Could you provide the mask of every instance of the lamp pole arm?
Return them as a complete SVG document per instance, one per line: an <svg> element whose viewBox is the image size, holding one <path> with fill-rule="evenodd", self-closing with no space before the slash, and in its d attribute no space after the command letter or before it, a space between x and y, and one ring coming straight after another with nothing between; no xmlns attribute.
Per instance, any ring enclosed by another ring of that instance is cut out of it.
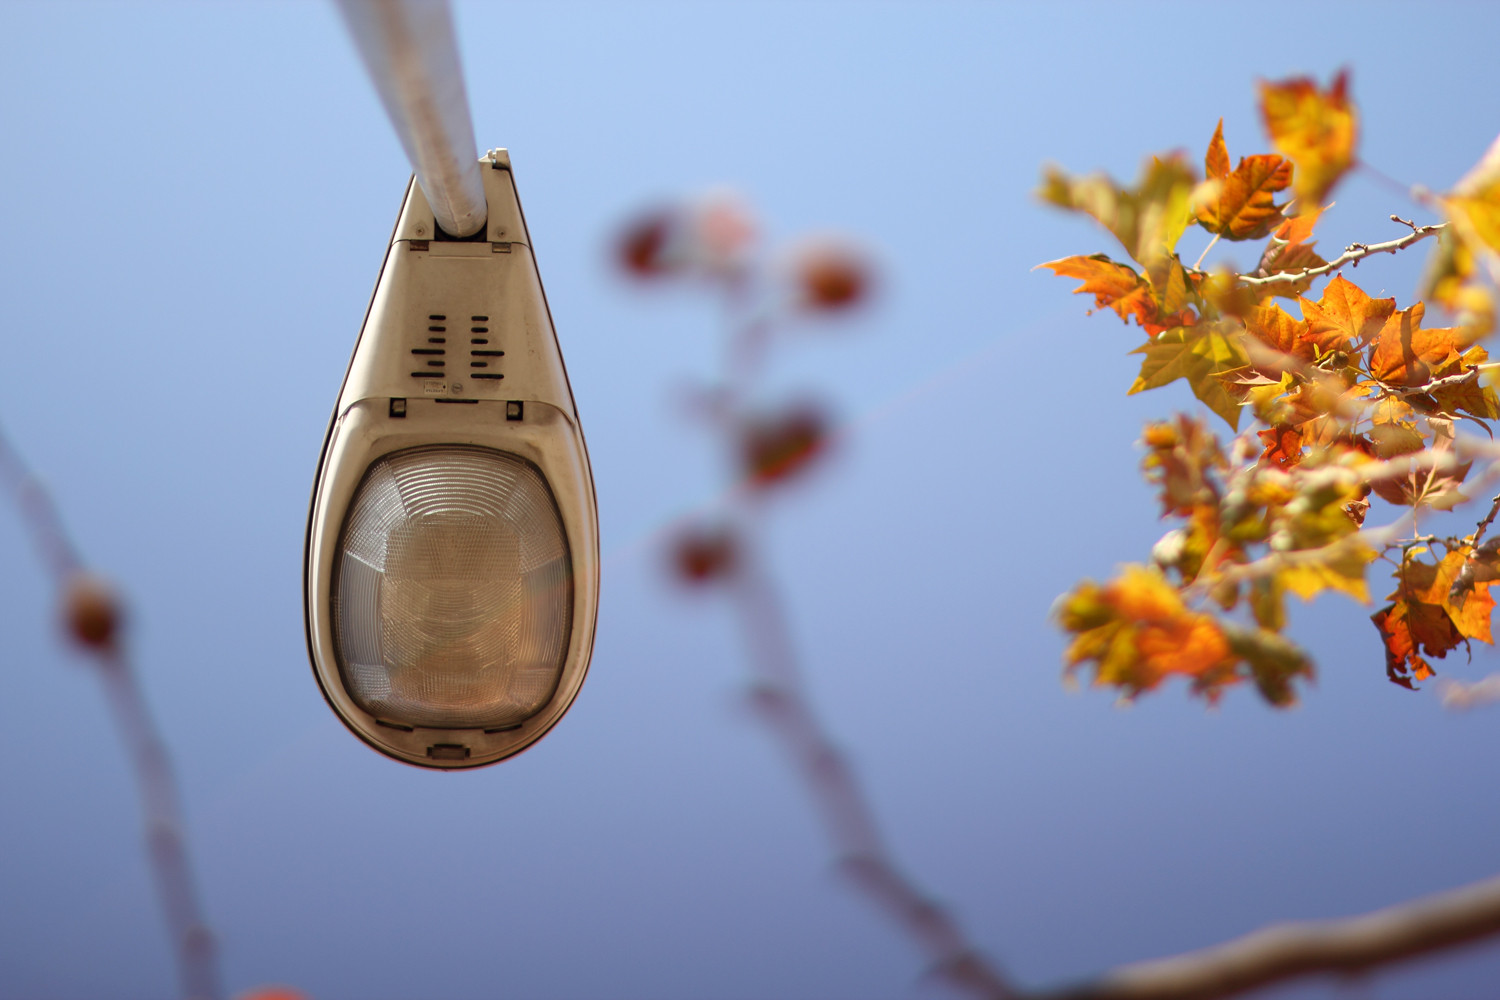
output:
<svg viewBox="0 0 1500 1000"><path fill-rule="evenodd" d="M339 8L398 135L439 226L450 235L464 238L477 232L485 225L487 210L479 169L476 143L448 0L336 0Z"/></svg>

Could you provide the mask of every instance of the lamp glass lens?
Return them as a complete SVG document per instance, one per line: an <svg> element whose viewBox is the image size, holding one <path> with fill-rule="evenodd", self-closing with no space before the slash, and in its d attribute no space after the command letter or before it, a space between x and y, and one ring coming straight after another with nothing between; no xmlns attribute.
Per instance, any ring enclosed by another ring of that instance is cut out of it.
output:
<svg viewBox="0 0 1500 1000"><path fill-rule="evenodd" d="M382 457L369 468L349 507L334 568L332 607L337 655L346 689L360 707L384 721L433 728L494 728L521 723L548 703L558 684L570 637L573 591L570 557L560 515L546 481L532 464L507 453L477 447L435 446L410 449Z"/></svg>

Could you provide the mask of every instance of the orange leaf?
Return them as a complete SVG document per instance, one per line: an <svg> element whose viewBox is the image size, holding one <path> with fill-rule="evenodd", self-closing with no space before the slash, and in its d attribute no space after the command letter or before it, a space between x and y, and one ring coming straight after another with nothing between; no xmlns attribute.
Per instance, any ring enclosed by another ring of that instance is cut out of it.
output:
<svg viewBox="0 0 1500 1000"><path fill-rule="evenodd" d="M1306 242L1309 238L1322 213L1333 205L1329 205L1312 211L1304 210L1298 215L1282 222L1273 234L1275 238L1293 244Z"/></svg>
<svg viewBox="0 0 1500 1000"><path fill-rule="evenodd" d="M1370 353L1369 364L1371 374L1380 381L1403 386L1420 386L1434 379L1455 373L1463 366L1459 346L1459 331L1449 328L1429 330L1420 327L1426 308L1420 301L1408 309L1391 314L1376 337Z"/></svg>
<svg viewBox="0 0 1500 1000"><path fill-rule="evenodd" d="M1259 431L1258 435L1265 444L1265 448L1261 457L1261 463L1273 465L1283 469L1288 469L1300 463L1302 459L1303 435L1301 430L1293 427L1279 426L1270 429Z"/></svg>
<svg viewBox="0 0 1500 1000"><path fill-rule="evenodd" d="M1418 654L1419 642L1413 632L1409 615L1410 607L1404 602L1397 602L1376 612L1371 617L1381 636L1385 649L1388 680L1410 689L1414 688L1413 680L1425 680L1434 673L1430 665Z"/></svg>
<svg viewBox="0 0 1500 1000"><path fill-rule="evenodd" d="M1222 119L1209 146L1205 164L1209 176L1220 181L1217 198L1198 207L1197 221L1207 230L1223 238L1237 240L1265 238L1282 219L1281 207L1274 204L1274 194L1288 187L1292 179L1292 165L1280 156L1260 155L1243 158L1232 172L1228 168L1229 158L1222 134Z"/></svg>
<svg viewBox="0 0 1500 1000"><path fill-rule="evenodd" d="M1306 322L1296 320L1274 304L1253 309L1244 319L1246 329L1253 339L1247 349L1257 370L1279 377L1282 372L1289 369L1295 370L1298 366L1295 362L1311 362L1314 358L1313 346L1305 340ZM1258 352L1255 343L1263 344L1270 351Z"/></svg>
<svg viewBox="0 0 1500 1000"><path fill-rule="evenodd" d="M1267 275L1303 271L1321 267L1327 263L1314 249L1315 243L1295 242L1283 245L1272 242L1265 250L1257 269L1257 273ZM1293 282L1279 283L1271 287L1271 294L1289 298L1297 297L1307 291L1315 279L1308 277Z"/></svg>
<svg viewBox="0 0 1500 1000"><path fill-rule="evenodd" d="M1230 159L1223 136L1223 122L1222 117L1218 123L1216 130L1210 142L1205 159L1205 176L1211 179L1222 180L1230 174Z"/></svg>
<svg viewBox="0 0 1500 1000"><path fill-rule="evenodd" d="M1087 256L1074 256L1044 263L1036 266L1052 269L1056 275L1082 279L1084 283L1074 290L1074 294L1094 294L1096 307L1113 309L1127 324L1132 314L1143 327L1156 314L1149 283L1130 267L1116 262L1102 254Z"/></svg>
<svg viewBox="0 0 1500 1000"><path fill-rule="evenodd" d="M1366 343L1379 332L1395 309L1395 299L1372 299L1360 288L1339 275L1328 284L1318 302L1299 299L1307 324L1305 338L1324 352L1356 348Z"/></svg>
<svg viewBox="0 0 1500 1000"><path fill-rule="evenodd" d="M1309 78L1297 78L1275 83L1261 82L1261 113L1275 148L1296 164L1295 191L1303 211L1315 209L1338 180L1353 164L1357 130L1357 117L1347 94L1348 72L1340 72L1326 92Z"/></svg>

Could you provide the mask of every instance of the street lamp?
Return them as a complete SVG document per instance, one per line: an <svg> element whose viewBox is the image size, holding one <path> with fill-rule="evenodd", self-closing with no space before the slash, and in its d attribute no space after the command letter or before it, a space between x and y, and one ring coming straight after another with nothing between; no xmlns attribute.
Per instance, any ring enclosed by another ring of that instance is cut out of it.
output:
<svg viewBox="0 0 1500 1000"><path fill-rule="evenodd" d="M479 161L488 218L479 232L465 239L443 234L419 184L411 183L328 430L315 483L306 543L305 608L309 651L323 694L343 722L370 746L396 759L428 767L461 768L492 763L523 750L547 732L569 708L587 672L595 626L598 588L597 508L586 449L504 149Z"/></svg>
<svg viewBox="0 0 1500 1000"><path fill-rule="evenodd" d="M334 712L361 740L390 757L421 766L450 769L491 764L525 749L546 734L569 708L585 678L592 650L599 585L598 518L588 456L505 149L477 157L450 12L441 0L340 0L345 20L415 170L324 441L312 497L305 552L304 605L308 650L319 685Z"/></svg>

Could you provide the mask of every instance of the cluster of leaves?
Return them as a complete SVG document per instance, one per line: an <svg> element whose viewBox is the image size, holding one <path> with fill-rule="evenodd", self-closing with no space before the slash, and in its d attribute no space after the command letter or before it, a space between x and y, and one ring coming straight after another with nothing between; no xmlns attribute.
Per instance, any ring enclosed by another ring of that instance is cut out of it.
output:
<svg viewBox="0 0 1500 1000"><path fill-rule="evenodd" d="M1065 656L1069 674L1092 663L1095 681L1131 698L1178 674L1211 701L1231 684L1250 681L1276 706L1295 701L1294 680L1313 676L1313 664L1285 635L1287 593L1306 600L1328 589L1368 602L1366 572L1377 559L1392 564L1394 588L1373 618L1385 648L1388 678L1408 688L1434 674L1430 661L1476 639L1491 643L1492 584L1500 578L1500 548L1483 540L1500 503L1465 537L1417 536L1417 512L1459 505L1477 455L1496 455L1489 424L1500 416L1493 365L1480 341L1494 329L1495 284L1500 275L1500 142L1445 196L1414 188L1413 198L1446 221L1422 226L1391 216L1406 232L1385 243L1352 245L1330 261L1319 254L1313 236L1327 196L1356 162L1357 116L1342 73L1325 89L1308 78L1261 84L1261 110L1274 152L1244 157L1232 165L1220 122L1209 141L1202 177L1181 155L1155 157L1132 189L1101 176L1076 177L1049 169L1039 195L1053 205L1090 215L1120 242L1129 262L1102 254L1069 257L1040 265L1082 282L1075 290L1143 331L1142 360L1131 394L1181 381L1237 435L1226 446L1200 418L1186 416L1146 426L1143 468L1173 526L1154 547L1149 564L1129 565L1105 585L1086 581L1058 600L1058 619L1072 639ZM1421 296L1455 319L1452 326L1426 327L1427 303L1372 297L1341 272L1372 254L1397 251L1428 237L1438 238ZM1219 240L1264 241L1252 270L1201 266ZM1193 224L1213 236L1195 264L1183 263L1176 246ZM1406 509L1385 529L1365 525L1373 501ZM1486 431L1486 440L1457 435L1465 421Z"/></svg>
<svg viewBox="0 0 1500 1000"><path fill-rule="evenodd" d="M694 396L694 414L707 419L724 437L740 475L732 500L754 500L800 476L828 449L831 422L822 407L801 400L768 406L755 402L754 394L763 356L777 334L803 318L819 318L848 311L869 297L874 275L866 255L845 239L808 239L776 255L761 252L753 219L737 198L717 194L698 201L646 212L625 229L617 245L617 262L625 274L642 281L673 279L699 281L722 297L732 318L728 348L729 367L720 382L703 388ZM680 532L671 545L673 572L685 583L701 584L729 577L740 567L742 546L731 517L720 522L699 524Z"/></svg>

